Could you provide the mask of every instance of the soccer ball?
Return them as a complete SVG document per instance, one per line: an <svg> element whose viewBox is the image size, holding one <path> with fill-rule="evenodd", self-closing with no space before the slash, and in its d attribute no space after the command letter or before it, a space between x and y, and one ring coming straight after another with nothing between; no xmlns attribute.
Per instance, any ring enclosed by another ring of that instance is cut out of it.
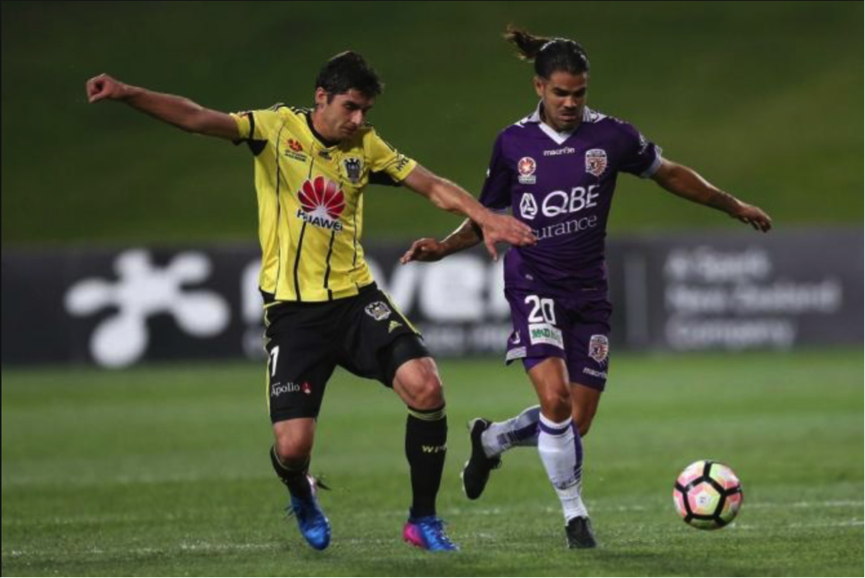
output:
<svg viewBox="0 0 865 578"><path fill-rule="evenodd" d="M683 470L676 481L673 492L675 508L687 524L699 529L710 530L722 528L728 524L735 518L741 507L743 499L741 484L735 473L726 465L709 460L701 460L693 463Z"/></svg>

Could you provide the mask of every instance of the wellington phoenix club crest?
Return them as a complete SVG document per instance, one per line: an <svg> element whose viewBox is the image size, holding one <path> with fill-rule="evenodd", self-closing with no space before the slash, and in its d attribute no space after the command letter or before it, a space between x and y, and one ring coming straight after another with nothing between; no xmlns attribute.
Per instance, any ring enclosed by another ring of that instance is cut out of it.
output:
<svg viewBox="0 0 865 578"><path fill-rule="evenodd" d="M361 160L355 157L349 157L343 160L343 165L345 169L347 177L352 184L356 184L359 182L361 173Z"/></svg>
<svg viewBox="0 0 865 578"><path fill-rule="evenodd" d="M589 344L589 356L597 362L602 364L606 361L609 351L609 343L608 338L604 335L592 335Z"/></svg>
<svg viewBox="0 0 865 578"><path fill-rule="evenodd" d="M305 181L298 193L298 197L301 207L297 212L297 217L310 224L318 227L332 230L337 232L342 230L343 226L339 219L345 207L345 196L336 183L319 176L312 180Z"/></svg>
<svg viewBox="0 0 865 578"><path fill-rule="evenodd" d="M383 320L389 317L391 313L391 311L385 303L381 301L376 301L366 306L365 310L368 315L377 321Z"/></svg>
<svg viewBox="0 0 865 578"><path fill-rule="evenodd" d="M517 164L518 174L519 172L518 180L520 184L535 184L536 178L534 174L536 170L536 161L531 157L522 157Z"/></svg>
<svg viewBox="0 0 865 578"><path fill-rule="evenodd" d="M585 154L585 171L598 178L605 170L607 166L607 153L602 149L590 149Z"/></svg>

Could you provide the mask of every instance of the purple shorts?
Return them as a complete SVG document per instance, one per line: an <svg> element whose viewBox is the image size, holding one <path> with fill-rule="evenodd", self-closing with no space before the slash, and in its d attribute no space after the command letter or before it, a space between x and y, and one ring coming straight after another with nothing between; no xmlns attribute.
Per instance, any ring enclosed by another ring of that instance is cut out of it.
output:
<svg viewBox="0 0 865 578"><path fill-rule="evenodd" d="M609 342L611 306L605 292L564 298L550 296L541 291L537 292L509 288L504 291L511 308L513 331L508 340L506 358L507 364L521 358L527 371L550 356L565 359L570 381L602 391L606 384L609 361Z"/></svg>

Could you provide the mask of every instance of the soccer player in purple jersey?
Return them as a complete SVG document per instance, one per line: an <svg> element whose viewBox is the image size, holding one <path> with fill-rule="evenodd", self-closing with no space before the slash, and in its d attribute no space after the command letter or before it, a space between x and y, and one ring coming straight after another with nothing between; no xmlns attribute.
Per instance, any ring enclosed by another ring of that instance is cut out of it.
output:
<svg viewBox="0 0 865 578"><path fill-rule="evenodd" d="M510 208L518 219L532 227L539 241L537 245L510 248L504 261L505 293L512 312L513 332L507 341L507 363L521 359L541 403L499 424L478 417L470 423L472 453L462 472L464 490L471 500L480 497L492 470L501 464L501 454L515 446L535 446L563 506L569 548L590 548L596 546L586 508L581 498L582 438L589 430L607 380L611 305L608 296L604 251L607 221L618 173L623 172L651 179L675 195L720 210L764 233L771 228L771 218L757 207L742 202L715 187L690 168L663 158L659 147L644 138L634 126L586 107L590 65L582 47L575 40L542 38L511 26L504 37L516 46L522 59L534 62L534 87L541 100L535 112L498 134L480 200L487 208L504 211ZM416 241L401 261L435 261L482 242L480 230L468 219L457 230L441 242L429 238Z"/></svg>

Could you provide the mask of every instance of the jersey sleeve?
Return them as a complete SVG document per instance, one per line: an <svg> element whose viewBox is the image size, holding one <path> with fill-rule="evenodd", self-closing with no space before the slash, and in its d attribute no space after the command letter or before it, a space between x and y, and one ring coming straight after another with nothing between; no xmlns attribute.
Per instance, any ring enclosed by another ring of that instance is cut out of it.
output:
<svg viewBox="0 0 865 578"><path fill-rule="evenodd" d="M367 140L366 149L371 175L378 175L377 179L387 183L386 179L380 179L383 174L396 184L401 183L414 169L417 165L416 161L400 153L393 147L381 138L374 130L370 130Z"/></svg>
<svg viewBox="0 0 865 578"><path fill-rule="evenodd" d="M246 143L255 155L258 155L269 141L274 128L280 123L280 113L273 109L240 112L231 114L237 125L239 137L233 144Z"/></svg>
<svg viewBox="0 0 865 578"><path fill-rule="evenodd" d="M619 171L636 175L642 178L650 178L662 164L661 148L645 138L632 124L622 122L623 129L621 134L622 144L622 156L618 167Z"/></svg>
<svg viewBox="0 0 865 578"><path fill-rule="evenodd" d="M503 210L509 208L511 204L510 191L512 180L511 170L504 155L502 142L503 138L501 133L495 143L479 201L485 207L495 210Z"/></svg>

